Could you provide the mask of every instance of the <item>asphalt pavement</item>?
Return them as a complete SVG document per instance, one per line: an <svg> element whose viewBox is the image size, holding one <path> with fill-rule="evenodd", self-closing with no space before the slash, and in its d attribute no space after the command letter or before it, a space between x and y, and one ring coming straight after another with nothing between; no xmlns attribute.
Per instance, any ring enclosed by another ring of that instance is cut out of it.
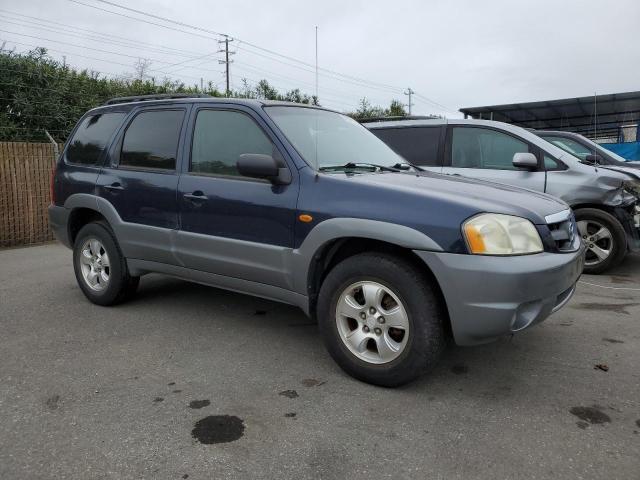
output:
<svg viewBox="0 0 640 480"><path fill-rule="evenodd" d="M128 303L110 309L89 304L75 283L69 250L57 244L0 251L0 479L224 479L305 479L423 478L434 479L640 479L640 256L631 256L611 275L583 276L571 303L544 323L514 337L476 348L449 348L437 369L417 382L398 389L385 389L361 383L345 375L325 352L314 324L295 308L157 275L143 277L137 297Z"/></svg>

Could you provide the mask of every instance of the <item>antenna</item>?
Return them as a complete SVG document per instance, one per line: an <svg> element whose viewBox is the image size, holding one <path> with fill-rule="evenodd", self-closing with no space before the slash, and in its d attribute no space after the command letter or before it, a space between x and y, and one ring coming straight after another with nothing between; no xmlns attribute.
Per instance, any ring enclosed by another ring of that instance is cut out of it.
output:
<svg viewBox="0 0 640 480"><path fill-rule="evenodd" d="M319 105L318 96L318 42L318 27L316 24L315 29L315 95L316 99L315 103Z"/></svg>
<svg viewBox="0 0 640 480"><path fill-rule="evenodd" d="M597 92L594 92L594 141L597 141Z"/></svg>

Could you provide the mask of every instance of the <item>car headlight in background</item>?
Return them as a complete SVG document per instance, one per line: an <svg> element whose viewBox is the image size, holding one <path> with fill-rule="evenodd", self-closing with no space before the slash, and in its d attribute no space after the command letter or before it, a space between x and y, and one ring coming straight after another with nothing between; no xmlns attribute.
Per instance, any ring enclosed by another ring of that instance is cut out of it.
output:
<svg viewBox="0 0 640 480"><path fill-rule="evenodd" d="M462 229L468 246L471 253L485 255L514 255L538 253L544 251L541 238L532 222L524 218L508 215L487 213L475 216L465 222Z"/></svg>

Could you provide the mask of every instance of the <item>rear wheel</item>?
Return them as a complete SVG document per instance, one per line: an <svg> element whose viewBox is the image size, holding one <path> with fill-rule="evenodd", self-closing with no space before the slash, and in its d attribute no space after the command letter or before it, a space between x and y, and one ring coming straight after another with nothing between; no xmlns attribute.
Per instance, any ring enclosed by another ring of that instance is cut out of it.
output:
<svg viewBox="0 0 640 480"><path fill-rule="evenodd" d="M599 274L619 264L627 253L627 241L624 229L619 221L613 216L605 211L589 208L576 210L575 214L578 230L586 247L584 273L591 274Z"/></svg>
<svg viewBox="0 0 640 480"><path fill-rule="evenodd" d="M139 277L129 275L125 259L121 252L110 227L102 222L94 222L86 225L79 231L74 244L73 256L74 260L74 270L78 284L85 295L91 302L101 305L111 305L119 303L125 300L135 293L139 282Z"/></svg>
<svg viewBox="0 0 640 480"><path fill-rule="evenodd" d="M424 277L421 272L404 259L385 254L365 253L346 259L331 270L322 284L318 301L318 320L321 333L328 351L341 368L354 377L369 383L390 387L402 385L416 378L436 363L445 345L443 321L439 303L431 285Z"/></svg>

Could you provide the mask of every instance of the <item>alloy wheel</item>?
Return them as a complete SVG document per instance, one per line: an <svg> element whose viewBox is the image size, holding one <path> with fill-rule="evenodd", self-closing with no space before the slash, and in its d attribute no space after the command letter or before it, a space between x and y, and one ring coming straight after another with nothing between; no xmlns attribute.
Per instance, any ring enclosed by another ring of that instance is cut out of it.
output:
<svg viewBox="0 0 640 480"><path fill-rule="evenodd" d="M406 347L409 335L409 319L405 308L397 295L389 288L374 281L361 281L348 286L339 297L336 309L336 320L339 336L346 347L358 358L368 363L377 364L388 363L400 356Z"/></svg>

